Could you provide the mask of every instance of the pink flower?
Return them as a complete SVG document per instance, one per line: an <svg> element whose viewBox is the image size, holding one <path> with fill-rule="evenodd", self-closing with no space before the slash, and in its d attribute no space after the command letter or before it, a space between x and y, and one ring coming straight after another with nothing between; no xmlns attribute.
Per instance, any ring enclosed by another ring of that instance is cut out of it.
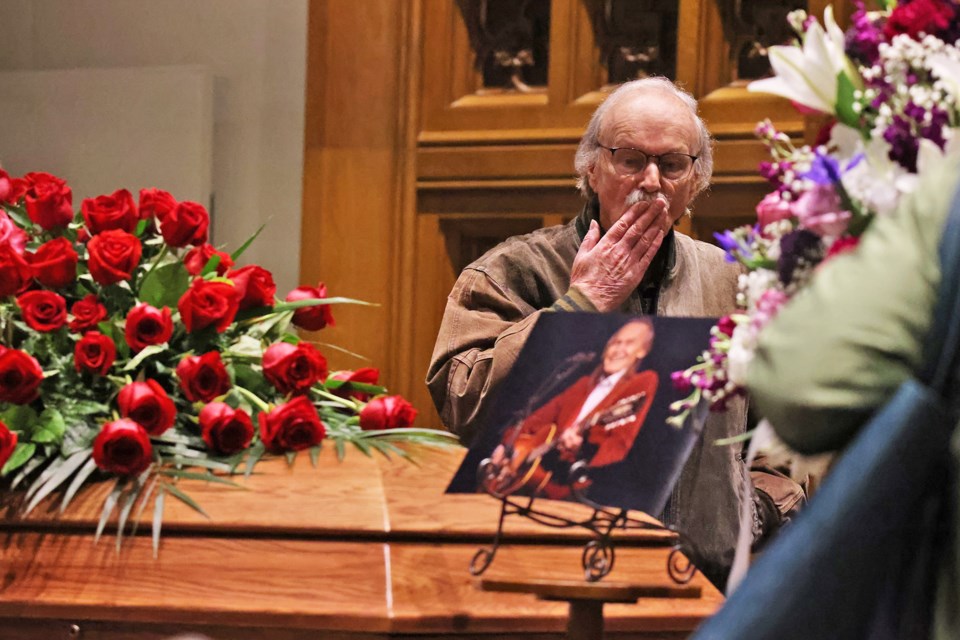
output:
<svg viewBox="0 0 960 640"><path fill-rule="evenodd" d="M815 185L808 191L804 192L798 200L791 205L792 212L799 220L801 227L807 229L820 236L838 236L846 230L851 216L850 212L842 209L840 199L832 185Z"/></svg>
<svg viewBox="0 0 960 640"><path fill-rule="evenodd" d="M27 236L26 232L16 225L5 212L0 211L0 244L7 244L17 253L23 255L27 241Z"/></svg>
<svg viewBox="0 0 960 640"><path fill-rule="evenodd" d="M781 199L779 192L775 191L766 195L756 208L760 229L762 230L769 224L782 220L789 219L792 215L789 204Z"/></svg>

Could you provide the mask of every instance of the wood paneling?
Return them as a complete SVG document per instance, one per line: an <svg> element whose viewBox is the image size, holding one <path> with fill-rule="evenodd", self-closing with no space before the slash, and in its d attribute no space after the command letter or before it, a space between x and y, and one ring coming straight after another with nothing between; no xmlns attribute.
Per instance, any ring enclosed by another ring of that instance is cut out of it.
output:
<svg viewBox="0 0 960 640"><path fill-rule="evenodd" d="M551 0L549 83L528 93L483 87L461 14L452 0L392 0L374 3L345 0L312 0L308 73L302 271L303 281L325 280L334 292L379 303L379 308L336 308L337 327L317 337L371 357L390 389L409 397L420 411L419 425L440 426L423 381L447 294L463 261L500 235L565 221L578 212L582 202L574 189L573 156L585 123L609 90L589 12L595 0ZM717 0L680 0L676 79L699 99L701 113L717 140L713 188L694 205L694 217L679 224L682 231L709 240L715 231L750 221L756 204L768 190L755 171L766 152L752 135L757 121L767 117L797 141L809 134L810 125L783 99L750 93L736 80ZM364 363L326 349L334 367L356 368ZM834 3L841 18L850 15L852 2ZM810 0L811 12L820 16L827 0Z"/></svg>

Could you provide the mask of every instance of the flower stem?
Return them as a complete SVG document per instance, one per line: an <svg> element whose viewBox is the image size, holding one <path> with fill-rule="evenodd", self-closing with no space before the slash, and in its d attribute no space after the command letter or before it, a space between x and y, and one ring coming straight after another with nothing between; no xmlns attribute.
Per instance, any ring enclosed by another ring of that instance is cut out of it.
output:
<svg viewBox="0 0 960 640"><path fill-rule="evenodd" d="M313 387L312 391L319 396L323 398L340 404L354 411L358 411L361 408L359 404L351 400L339 397L320 387Z"/></svg>
<svg viewBox="0 0 960 640"><path fill-rule="evenodd" d="M254 393L238 385L234 385L233 389L254 404L259 409L264 412L269 412L269 405Z"/></svg>
<svg viewBox="0 0 960 640"><path fill-rule="evenodd" d="M141 285L152 273L163 259L170 253L170 248L165 242L162 248L150 266L147 272L140 281ZM139 288L138 286L137 293L139 297Z"/></svg>

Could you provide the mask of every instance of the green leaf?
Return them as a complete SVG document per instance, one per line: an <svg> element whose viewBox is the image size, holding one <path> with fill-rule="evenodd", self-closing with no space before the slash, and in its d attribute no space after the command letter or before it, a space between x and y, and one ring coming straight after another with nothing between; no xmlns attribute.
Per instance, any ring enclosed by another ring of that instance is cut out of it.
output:
<svg viewBox="0 0 960 640"><path fill-rule="evenodd" d="M280 302L275 305L273 309L274 313L278 313L308 307L333 304L354 304L375 307L379 306L378 304L350 298L342 297L330 297L328 298L312 298L299 300L288 302Z"/></svg>
<svg viewBox="0 0 960 640"><path fill-rule="evenodd" d="M66 428L63 417L59 411L53 408L46 408L40 415L35 430L31 436L31 440L36 443L58 443L62 441Z"/></svg>
<svg viewBox="0 0 960 640"><path fill-rule="evenodd" d="M289 467L293 467L297 455L295 451L289 451L285 453L286 461Z"/></svg>
<svg viewBox="0 0 960 640"><path fill-rule="evenodd" d="M14 405L0 413L0 420L11 430L26 434L30 433L37 420L37 414L29 405Z"/></svg>
<svg viewBox="0 0 960 640"><path fill-rule="evenodd" d="M95 461L91 457L74 477L64 494L63 498L61 502L60 513L63 514L76 493L87 479L97 468Z"/></svg>
<svg viewBox="0 0 960 640"><path fill-rule="evenodd" d="M368 443L361 439L357 439L352 441L355 446L363 453L368 457L371 457L370 447Z"/></svg>
<svg viewBox="0 0 960 640"><path fill-rule="evenodd" d="M164 507L164 497L165 493L163 485L157 493L152 521L152 538L153 554L155 559L158 557L159 545Z"/></svg>
<svg viewBox="0 0 960 640"><path fill-rule="evenodd" d="M345 456L345 444L343 438L335 438L334 442L335 444L335 448L338 461L342 461Z"/></svg>
<svg viewBox="0 0 960 640"><path fill-rule="evenodd" d="M209 519L209 515L203 510L197 502L173 484L165 483L163 489L205 517Z"/></svg>
<svg viewBox="0 0 960 640"><path fill-rule="evenodd" d="M18 442L13 453L3 466L2 470L0 470L0 476L6 477L11 472L22 466L28 462L34 454L37 446L33 443Z"/></svg>
<svg viewBox="0 0 960 640"><path fill-rule="evenodd" d="M28 230L32 229L33 224L26 212L23 208L17 206L4 204L3 208L16 224L22 228Z"/></svg>
<svg viewBox="0 0 960 640"><path fill-rule="evenodd" d="M78 468L82 466L90 455L91 450L84 450L74 454L65 460L59 458L53 462L30 487L26 493L24 498L30 501L24 511L25 515L34 508L48 495L66 481Z"/></svg>
<svg viewBox="0 0 960 640"><path fill-rule="evenodd" d="M96 531L94 543L98 542L109 519L115 509L123 489L126 483L126 477L118 477L113 489L104 501L103 507Z"/></svg>
<svg viewBox="0 0 960 640"><path fill-rule="evenodd" d="M262 442L258 442L250 447L246 465L246 469L244 473L244 478L249 478L253 471L255 466L265 453L265 448Z"/></svg>
<svg viewBox="0 0 960 640"><path fill-rule="evenodd" d="M116 534L116 551L119 553L122 543L123 535L130 512L136 501L144 485L138 480L132 487L121 496L122 505L119 513Z"/></svg>
<svg viewBox="0 0 960 640"><path fill-rule="evenodd" d="M36 469L47 461L47 458L40 456L31 458L28 462L13 479L10 484L10 490L16 489L20 483L24 480ZM28 445L37 446L30 443L25 443ZM16 450L13 454L16 455Z"/></svg>
<svg viewBox="0 0 960 640"><path fill-rule="evenodd" d="M264 224L257 229L255 233L251 236L236 250L230 255L231 259L235 262L248 248L260 234L264 229L266 225Z"/></svg>
<svg viewBox="0 0 960 640"><path fill-rule="evenodd" d="M741 434L727 438L715 440L713 444L716 446L723 446L742 443L751 439L754 434L755 429L751 429Z"/></svg>
<svg viewBox="0 0 960 640"><path fill-rule="evenodd" d="M140 287L139 296L141 300L158 308L165 306L175 309L180 298L189 287L191 277L182 262L176 261L158 267L145 277Z"/></svg>
<svg viewBox="0 0 960 640"><path fill-rule="evenodd" d="M838 119L840 122L856 129L860 129L860 116L854 109L855 100L854 98L855 86L847 74L841 71L837 77L837 94L836 111Z"/></svg>
<svg viewBox="0 0 960 640"><path fill-rule="evenodd" d="M152 495L157 485L159 476L153 474L146 492L141 492L141 500L134 516L133 523L130 535L135 537L142 514Z"/></svg>
<svg viewBox="0 0 960 640"><path fill-rule="evenodd" d="M200 277L204 277L209 274L215 271L220 264L221 260L220 255L212 255L208 260L202 269L200 273Z"/></svg>
<svg viewBox="0 0 960 640"><path fill-rule="evenodd" d="M318 468L318 462L322 447L322 443L311 448L309 452L311 463L314 468Z"/></svg>
<svg viewBox="0 0 960 640"><path fill-rule="evenodd" d="M212 459L194 458L180 457L176 456L171 459L172 464L179 466L194 467L200 467L216 471L226 472L229 473L233 468L232 464Z"/></svg>
<svg viewBox="0 0 960 640"><path fill-rule="evenodd" d="M137 237L141 237L150 221L146 218L139 220L139 221L134 230L133 235Z"/></svg>
<svg viewBox="0 0 960 640"><path fill-rule="evenodd" d="M123 367L122 371L128 371L135 370L145 359L158 353L162 353L168 349L167 343L155 345L149 345L140 351L137 355L130 359L128 363Z"/></svg>

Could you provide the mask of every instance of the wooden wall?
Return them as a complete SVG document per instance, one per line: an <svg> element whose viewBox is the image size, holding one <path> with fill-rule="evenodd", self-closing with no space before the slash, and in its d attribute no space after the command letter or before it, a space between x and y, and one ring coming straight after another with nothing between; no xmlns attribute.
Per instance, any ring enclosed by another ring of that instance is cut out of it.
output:
<svg viewBox="0 0 960 640"><path fill-rule="evenodd" d="M420 411L422 426L440 426L423 381L446 298L461 267L507 236L566 221L583 205L574 188L573 155L584 125L608 91L609 71L600 57L610 49L597 28L597 11L626 6L615 0L540 0L549 5L548 59L540 57L546 82L527 91L487 85L474 64L475 47L465 20L473 3L450 0L314 0L310 2L301 267L302 282L326 281L333 295L347 295L379 304L374 308L336 306L336 324L314 338L369 357L390 389L409 398ZM755 170L765 152L752 133L757 121L767 117L797 140L803 139L805 122L783 99L747 93L732 48L740 44L727 0L629 0L676 21L673 76L701 101L701 113L717 140L714 180L710 191L698 202L684 231L709 240L713 231L750 221L754 206L768 190ZM325 348L333 368L355 368L365 363L352 355ZM810 0L810 12L821 15L825 0ZM641 19L632 28L644 29Z"/></svg>

